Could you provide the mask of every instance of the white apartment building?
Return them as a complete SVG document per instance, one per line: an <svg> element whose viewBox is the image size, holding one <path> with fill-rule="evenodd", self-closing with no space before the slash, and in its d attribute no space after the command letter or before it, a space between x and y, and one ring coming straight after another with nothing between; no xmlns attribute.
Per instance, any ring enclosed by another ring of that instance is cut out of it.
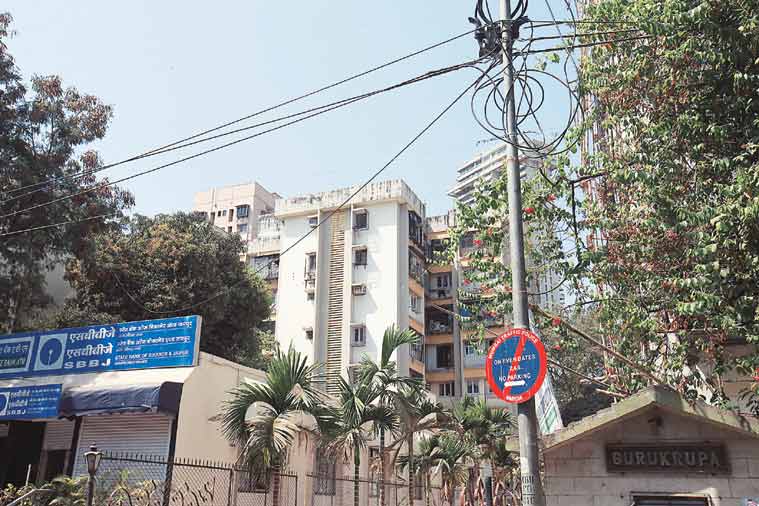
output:
<svg viewBox="0 0 759 506"><path fill-rule="evenodd" d="M403 180L372 183L357 194L347 206L335 211L357 188L353 187L276 201L274 214L279 223L279 248L282 253L279 263L278 310L275 331L277 340L285 350L291 345L314 362L325 364L328 392L334 392L338 386L334 380L339 374L347 377L365 354L377 360L384 331L394 325L401 329L411 328L424 336L424 226L425 206ZM395 358L401 374L421 377L425 373L421 346L413 349L401 349Z"/></svg>
<svg viewBox="0 0 759 506"><path fill-rule="evenodd" d="M238 233L249 244L256 240L258 233L258 220L259 216L271 213L274 208L274 200L280 196L275 193L270 192L256 182L247 183L216 188L195 194L193 210L205 213L210 221L220 228L229 233Z"/></svg>
<svg viewBox="0 0 759 506"><path fill-rule="evenodd" d="M505 168L507 154L506 150L507 144L502 144L488 151L480 153L457 170L456 182L448 194L460 204L469 205L473 203L475 190L479 187L487 184L497 179ZM555 288L562 282L559 274L555 272L547 272L532 280L529 288L530 292L537 294L532 297L534 301L545 308L559 310L565 303L565 292L560 288ZM523 180L528 180L538 175L541 162L534 158L521 158L520 162L521 176ZM471 234L462 238L462 251L472 247L474 236Z"/></svg>

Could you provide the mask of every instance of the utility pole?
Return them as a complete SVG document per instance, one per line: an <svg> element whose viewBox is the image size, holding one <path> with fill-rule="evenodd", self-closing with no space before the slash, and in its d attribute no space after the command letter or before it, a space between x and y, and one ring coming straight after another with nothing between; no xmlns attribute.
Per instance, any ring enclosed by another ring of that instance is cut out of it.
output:
<svg viewBox="0 0 759 506"><path fill-rule="evenodd" d="M527 294L522 211L521 179L519 158L514 85L513 48L513 37L510 0L500 0L501 25L503 50L504 82L506 97L506 119L508 186L509 212L509 251L512 280L513 324L515 328L529 329L529 310ZM518 405L518 425L522 495L522 505L527 506L545 506L545 497L539 471L538 431L535 401L531 399Z"/></svg>

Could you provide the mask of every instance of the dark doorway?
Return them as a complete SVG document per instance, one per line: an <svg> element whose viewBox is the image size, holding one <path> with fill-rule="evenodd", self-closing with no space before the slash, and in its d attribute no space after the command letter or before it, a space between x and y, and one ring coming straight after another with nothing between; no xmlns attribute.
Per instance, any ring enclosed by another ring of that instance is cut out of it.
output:
<svg viewBox="0 0 759 506"><path fill-rule="evenodd" d="M44 422L26 422L14 421L10 423L8 436L0 441L0 445L4 445L0 453L0 485L11 484L21 486L25 484L30 465L32 470L29 475L29 481L34 483L37 479L38 464L42 446L45 424Z"/></svg>

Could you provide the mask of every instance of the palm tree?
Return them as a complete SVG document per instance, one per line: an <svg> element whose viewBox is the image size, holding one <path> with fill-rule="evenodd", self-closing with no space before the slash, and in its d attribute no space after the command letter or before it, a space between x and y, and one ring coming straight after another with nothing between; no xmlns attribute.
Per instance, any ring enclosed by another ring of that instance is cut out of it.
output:
<svg viewBox="0 0 759 506"><path fill-rule="evenodd" d="M361 359L360 374L360 381L378 391L379 395L377 400L380 406L387 406L393 403L393 398L399 395L400 390L407 389L414 391L422 391L422 383L419 379L401 376L398 373L396 361L391 360L393 354L403 345L409 345L419 343L420 336L412 330L408 329L402 331L395 326L391 326L384 331L379 360L376 362L366 355ZM378 425L379 441L380 467L381 481L384 482L386 476L385 461L385 429ZM385 485L381 483L380 488L379 501L381 506L385 506Z"/></svg>
<svg viewBox="0 0 759 506"><path fill-rule="evenodd" d="M466 440L476 448L480 456L489 460L494 474L496 470L496 456L500 453L499 443L512 433L513 425L509 410L489 407L484 399L477 399L466 397L454 406L451 422L449 428L461 438ZM467 485L467 494L471 502L474 497L474 487L479 475L479 459L476 459L474 465L469 471L470 476Z"/></svg>
<svg viewBox="0 0 759 506"><path fill-rule="evenodd" d="M273 475L272 484L273 503L277 506L279 499L279 474L286 460L287 454L295 439L301 431L316 431L320 425L328 420L328 414L323 407L325 397L313 384L318 365L307 366L307 358L291 348L284 354L278 350L270 363L265 383L246 381L231 391L231 396L222 409L222 430L226 437L241 449L240 462L250 469Z"/></svg>
<svg viewBox="0 0 759 506"><path fill-rule="evenodd" d="M454 506L454 493L456 486L468 483L470 464L475 461L479 456L476 448L469 440L461 438L451 433L447 433L440 436L437 441L436 465L434 470L435 474L440 474L443 485L443 493L448 498L450 506Z"/></svg>
<svg viewBox="0 0 759 506"><path fill-rule="evenodd" d="M393 406L399 417L400 424L399 429L399 437L387 447L391 449L397 446L396 457L400 451L401 447L405 443L407 450L407 455L403 462L408 471L408 490L409 504L413 504L414 478L415 474L414 455L414 436L418 433L443 428L448 422L449 417L442 405L429 399L424 392L417 389L402 388L393 399Z"/></svg>
<svg viewBox="0 0 759 506"><path fill-rule="evenodd" d="M341 453L347 462L353 457L354 471L354 506L359 506L360 494L359 488L360 460L362 451L368 447L368 443L376 437L376 431L379 427L383 430L394 430L397 426L397 418L389 407L376 404L380 392L370 384L360 382L356 385L350 385L344 378L339 377L339 398L338 405L332 409L331 423L324 433L327 450L333 454Z"/></svg>
<svg viewBox="0 0 759 506"><path fill-rule="evenodd" d="M438 447L438 436L433 436L429 437L422 437L419 441L416 454L401 455L398 459L398 463L401 468L408 468L409 475L422 476L424 480L425 500L426 506L430 506L431 498L431 475L437 463Z"/></svg>

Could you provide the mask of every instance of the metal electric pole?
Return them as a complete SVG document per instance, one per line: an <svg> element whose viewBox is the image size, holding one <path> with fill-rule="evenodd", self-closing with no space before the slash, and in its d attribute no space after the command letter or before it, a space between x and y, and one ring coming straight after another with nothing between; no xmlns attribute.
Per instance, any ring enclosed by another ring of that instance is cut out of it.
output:
<svg viewBox="0 0 759 506"><path fill-rule="evenodd" d="M510 0L500 0L500 7L502 22L504 81L506 100L504 113L506 117L508 188L509 210L509 251L512 280L513 323L515 328L529 329L529 310L527 294L522 213L521 177L520 170L514 85L513 48L514 33ZM535 400L532 398L525 402L518 404L518 424L522 497L522 505L527 506L545 506L545 499L539 469L538 432Z"/></svg>

